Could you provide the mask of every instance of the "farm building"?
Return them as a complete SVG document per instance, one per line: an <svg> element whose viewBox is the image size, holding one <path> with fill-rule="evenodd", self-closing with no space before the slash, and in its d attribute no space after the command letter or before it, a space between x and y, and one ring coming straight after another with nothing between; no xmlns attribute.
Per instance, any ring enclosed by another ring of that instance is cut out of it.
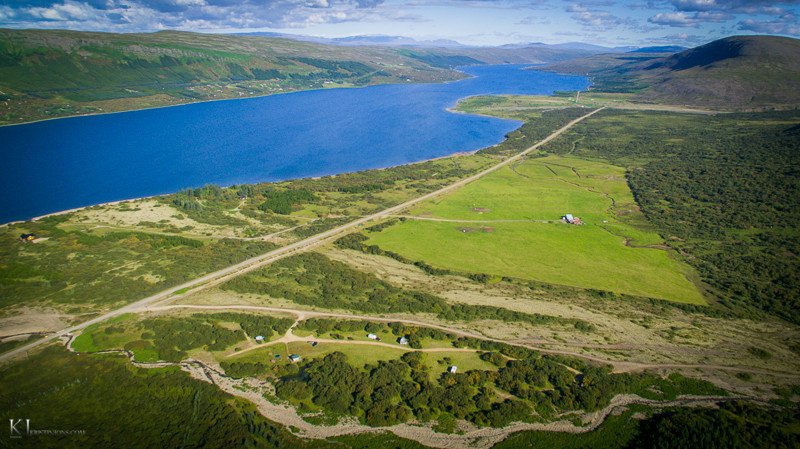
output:
<svg viewBox="0 0 800 449"><path fill-rule="evenodd" d="M562 218L565 222L569 224L578 225L582 224L582 222L580 218L568 213L569 214L565 214Z"/></svg>
<svg viewBox="0 0 800 449"><path fill-rule="evenodd" d="M457 372L457 366L453 365L454 366L450 366L448 370L449 373L454 374Z"/></svg>
<svg viewBox="0 0 800 449"><path fill-rule="evenodd" d="M408 345L408 339L405 337L401 337L396 341L401 345Z"/></svg>
<svg viewBox="0 0 800 449"><path fill-rule="evenodd" d="M303 359L300 356L296 354L292 354L288 357L291 362L297 362Z"/></svg>
<svg viewBox="0 0 800 449"><path fill-rule="evenodd" d="M259 335L255 337L255 340L258 342L263 342L265 338L264 336Z"/></svg>
<svg viewBox="0 0 800 449"><path fill-rule="evenodd" d="M374 340L380 340L380 339L376 334L370 333L367 336L367 338Z"/></svg>
<svg viewBox="0 0 800 449"><path fill-rule="evenodd" d="M27 233L29 234L21 234L19 239L25 242L29 242L33 241L36 237L36 235L31 233Z"/></svg>

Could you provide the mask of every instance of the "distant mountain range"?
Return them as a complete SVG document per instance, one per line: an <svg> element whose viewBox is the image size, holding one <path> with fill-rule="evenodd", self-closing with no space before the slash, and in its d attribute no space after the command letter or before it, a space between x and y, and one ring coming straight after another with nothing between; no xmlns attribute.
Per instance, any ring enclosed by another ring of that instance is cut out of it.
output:
<svg viewBox="0 0 800 449"><path fill-rule="evenodd" d="M308 42L312 42L330 45L347 46L376 46L399 47L411 46L416 47L430 47L447 48L464 47L466 46L456 41L443 39L431 40L417 40L412 38L400 36L376 35L367 35L353 36L338 38L330 38L282 33L266 32L252 32L248 33L237 33L236 35L270 37L282 38Z"/></svg>
<svg viewBox="0 0 800 449"><path fill-rule="evenodd" d="M644 47L640 48L630 51L632 53L675 53L683 51L687 49L687 47L677 46L653 46L649 47Z"/></svg>
<svg viewBox="0 0 800 449"><path fill-rule="evenodd" d="M554 44L549 44L538 42L508 44L497 46L479 46L463 44L454 40L443 39L427 40L418 40L410 37L383 35L363 35L335 38L268 32L253 32L249 33L238 33L237 35L272 37L343 46L375 46L431 48L508 49L543 48L569 50L575 50L588 53L652 52L676 52L686 49L686 47L674 46L650 47L621 46L609 47L579 42L573 42Z"/></svg>

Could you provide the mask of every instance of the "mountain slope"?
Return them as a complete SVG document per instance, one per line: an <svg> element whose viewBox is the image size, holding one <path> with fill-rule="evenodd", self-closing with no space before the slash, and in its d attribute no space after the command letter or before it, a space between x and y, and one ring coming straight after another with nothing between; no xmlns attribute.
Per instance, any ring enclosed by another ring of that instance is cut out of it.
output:
<svg viewBox="0 0 800 449"><path fill-rule="evenodd" d="M337 85L360 85L407 82L438 82L462 78L462 74L432 65L422 59L411 57L389 48L332 46L286 39L173 32L122 34L37 30L0 30L0 123L17 123L35 119L89 112L104 112L212 99L248 96Z"/></svg>
<svg viewBox="0 0 800 449"><path fill-rule="evenodd" d="M547 66L545 70L567 73L586 74L592 78L594 90L602 91L635 93L634 99L641 101L742 110L773 108L793 108L800 105L800 40L773 36L733 36L670 55L651 53L600 55Z"/></svg>
<svg viewBox="0 0 800 449"><path fill-rule="evenodd" d="M681 52L653 63L641 70L640 78L654 77L654 83L638 95L641 100L667 101L748 109L781 105L800 105L800 40L773 36L736 36L715 41L708 44Z"/></svg>

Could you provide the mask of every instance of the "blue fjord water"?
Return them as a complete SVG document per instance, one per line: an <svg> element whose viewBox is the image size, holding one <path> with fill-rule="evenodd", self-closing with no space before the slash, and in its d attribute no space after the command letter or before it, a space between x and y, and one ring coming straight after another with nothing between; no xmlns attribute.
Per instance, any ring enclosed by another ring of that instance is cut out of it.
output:
<svg viewBox="0 0 800 449"><path fill-rule="evenodd" d="M364 88L309 91L265 97L211 102L113 114L68 118L0 128L0 223L103 202L168 193L211 183L227 185L317 176L386 167L482 148L500 142L505 134L519 127L519 122L447 112L460 98L482 94L548 94L558 90L586 89L587 78L526 70L517 65L463 67L473 78L446 84L383 85Z"/></svg>

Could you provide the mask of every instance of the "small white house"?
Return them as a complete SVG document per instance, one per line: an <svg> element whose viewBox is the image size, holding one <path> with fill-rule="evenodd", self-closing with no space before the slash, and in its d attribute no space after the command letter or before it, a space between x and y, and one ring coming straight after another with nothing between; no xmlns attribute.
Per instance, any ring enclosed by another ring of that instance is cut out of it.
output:
<svg viewBox="0 0 800 449"><path fill-rule="evenodd" d="M375 340L379 340L379 338L376 334L370 333L366 336L370 339Z"/></svg>
<svg viewBox="0 0 800 449"><path fill-rule="evenodd" d="M449 373L454 374L455 374L457 370L457 366L453 365L454 366L450 366L450 368L448 370Z"/></svg>
<svg viewBox="0 0 800 449"><path fill-rule="evenodd" d="M398 339L398 343L401 345L408 345L408 339L405 337L401 337Z"/></svg>
<svg viewBox="0 0 800 449"><path fill-rule="evenodd" d="M290 355L289 356L289 360L292 362L297 362L303 359L300 356L296 354L292 354Z"/></svg>
<svg viewBox="0 0 800 449"><path fill-rule="evenodd" d="M258 342L262 342L266 339L264 338L266 337L259 335L255 337L255 340Z"/></svg>

